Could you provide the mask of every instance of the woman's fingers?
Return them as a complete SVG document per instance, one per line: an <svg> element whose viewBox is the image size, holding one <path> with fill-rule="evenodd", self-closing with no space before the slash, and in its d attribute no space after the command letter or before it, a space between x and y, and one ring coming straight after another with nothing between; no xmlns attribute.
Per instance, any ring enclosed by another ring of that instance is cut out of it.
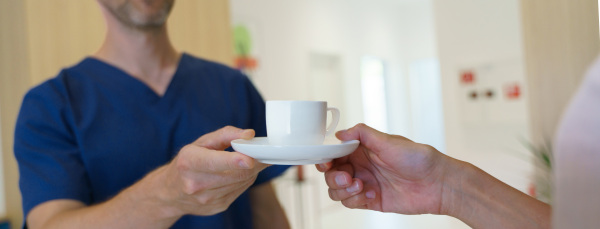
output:
<svg viewBox="0 0 600 229"><path fill-rule="evenodd" d="M377 196L375 191L371 190L368 191L359 193L343 200L341 202L343 205L349 208L365 209L369 209L369 204L375 201L376 196Z"/></svg>
<svg viewBox="0 0 600 229"><path fill-rule="evenodd" d="M355 195L360 194L363 190L363 184L361 180L359 179L354 178L351 183L344 188L329 188L329 195L332 200L337 201L341 201L349 198Z"/></svg>

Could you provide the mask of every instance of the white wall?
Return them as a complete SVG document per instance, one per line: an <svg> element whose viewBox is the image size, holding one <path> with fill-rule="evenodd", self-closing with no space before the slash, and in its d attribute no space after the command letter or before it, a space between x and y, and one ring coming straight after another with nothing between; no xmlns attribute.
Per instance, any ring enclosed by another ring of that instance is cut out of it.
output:
<svg viewBox="0 0 600 229"><path fill-rule="evenodd" d="M456 158L470 162L518 189L527 190L531 168L528 154L520 139L529 139L526 81L524 76L523 47L519 4L519 0L493 1L465 0L402 1L373 0L308 0L304 1L248 0L231 0L233 23L242 21L254 27L257 48L256 54L261 66L254 74L255 83L266 99L312 99L309 72L310 53L319 53L340 57L342 81L340 89L346 103L334 105L342 107L343 129L362 121L359 66L361 55L372 55L383 59L387 65L386 85L388 93L389 132L412 138L416 131L411 129L419 117L411 117L410 90L409 74L411 65L427 59L438 59L441 73L446 145L444 152ZM327 200L326 189L322 183L322 177L309 165L309 179L298 189L292 170L279 185L280 191L289 190L286 199L296 199L301 189L305 199L320 202L321 209L316 205L305 206L323 214L320 220L313 214L304 214L307 228L342 228L381 228L405 226L411 228L467 228L461 221L443 216L404 216L343 209ZM481 90L494 88L496 96L492 99L475 102L467 100L465 93L473 89ZM482 74L477 84L468 86L459 84L459 72L464 69L473 69ZM519 83L524 93L519 100L508 100L502 96L505 83ZM299 205L288 204L287 209L296 215Z"/></svg>
<svg viewBox="0 0 600 229"><path fill-rule="evenodd" d="M260 66L254 75L254 82L266 99L311 99L310 89L311 83L308 79L309 53L320 53L340 56L344 82L339 83L345 96L345 104L335 104L343 107L342 116L346 118L339 128L346 128L363 121L360 88L359 62L362 55L372 55L383 59L387 65L387 84L390 96L389 116L393 117L390 121L392 133L410 134L409 118L407 114L407 68L410 60L435 56L434 40L431 13L429 1L414 1L410 4L399 1L331 0L285 1L263 0L250 1L246 0L231 0L233 23L241 21L254 27L256 52Z"/></svg>
<svg viewBox="0 0 600 229"><path fill-rule="evenodd" d="M447 153L452 156L472 163L516 188L523 191L527 188L532 168L530 164L529 155L520 139L529 139L527 97L524 64L522 33L519 4L518 0L491 1L469 0L434 0L435 21L441 73L442 74ZM501 97L488 101L469 102L465 93L470 89L494 88L499 90L496 95L500 95L503 84L508 82L517 82L522 85L523 96L520 100L509 101ZM461 69L476 69L480 72L487 72L489 77L473 87L459 84L459 73Z"/></svg>
<svg viewBox="0 0 600 229"><path fill-rule="evenodd" d="M363 120L361 99L360 60L363 55L375 56L384 60L387 67L386 80L386 88L388 92L388 132L412 137L412 131L408 79L411 64L420 60L437 59L432 1L426 0L316 0L294 1L268 0L231 0L233 23L244 22L253 32L255 50L254 56L258 59L260 67L252 73L253 81L266 99L315 99L311 93L312 83L310 77L310 56L314 53L340 57L342 81L337 89L344 95L345 104L331 104L342 108L342 121L338 129L350 127ZM410 228L446 228L450 225L463 225L460 221L442 216L405 216L357 210L345 209L341 204L329 200L322 176L311 166L304 166L308 179L300 185L295 180L296 170L292 170L277 182L278 191L294 228L395 228L403 226ZM300 195L304 201L299 201ZM299 212L304 208L306 212Z"/></svg>
<svg viewBox="0 0 600 229"><path fill-rule="evenodd" d="M519 100L507 100L503 95L503 86L507 83L519 83L524 91L527 87L524 75L523 50L519 0L494 1L462 0L407 1L313 0L302 1L248 0L231 0L233 21L251 22L257 32L257 56L261 65L259 70L255 72L254 81L266 99L311 99L311 81L307 78L310 53L322 53L341 57L342 80L341 87L345 96L345 104L336 104L343 107L342 114L346 118L341 128L349 127L362 120L362 111L360 89L359 60L362 55L374 55L386 61L388 73L386 79L388 94L389 132L413 137L412 123L418 117L411 117L411 110L408 75L412 64L425 59L438 59L442 78L446 148L444 153L472 163L518 189L525 191L529 183L531 170L529 155L520 141L529 139L527 100L527 90ZM405 226L412 228L462 228L467 227L458 220L440 216L404 216L338 209L327 203L327 196L317 198L313 196L311 200L323 201L327 211L321 220L310 219L310 225L333 226L341 220L357 228L379 228ZM465 93L473 89L481 90L490 88L495 89L495 98L476 102L468 100ZM481 74L477 84L469 86L460 85L459 74L462 69L473 69ZM303 188L313 187L311 192L325 192L326 188L317 182L321 177L316 174L315 179L305 182ZM285 179L293 184L294 174L289 174Z"/></svg>

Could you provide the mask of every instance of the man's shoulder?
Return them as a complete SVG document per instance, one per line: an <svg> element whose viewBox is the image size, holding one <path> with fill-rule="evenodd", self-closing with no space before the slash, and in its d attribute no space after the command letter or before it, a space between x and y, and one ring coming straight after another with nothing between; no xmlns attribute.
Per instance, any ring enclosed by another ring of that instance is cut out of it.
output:
<svg viewBox="0 0 600 229"><path fill-rule="evenodd" d="M79 73L84 67L89 58L87 58L74 65L67 67L63 68L54 76L44 81L29 89L26 96L35 96L52 97L59 96L67 91L69 84L75 80L84 78Z"/></svg>

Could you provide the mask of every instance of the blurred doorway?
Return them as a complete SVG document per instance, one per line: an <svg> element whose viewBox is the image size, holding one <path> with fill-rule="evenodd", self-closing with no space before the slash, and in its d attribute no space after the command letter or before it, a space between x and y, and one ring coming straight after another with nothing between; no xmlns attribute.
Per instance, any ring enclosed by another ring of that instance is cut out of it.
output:
<svg viewBox="0 0 600 229"><path fill-rule="evenodd" d="M338 108L342 114L346 111L345 106L344 81L344 77L342 76L341 61L340 55L314 52L309 53L309 66L310 88L310 100L327 101L329 106L332 106ZM345 115L341 115L337 130L348 127L347 119Z"/></svg>
<svg viewBox="0 0 600 229"><path fill-rule="evenodd" d="M371 56L363 56L360 63L362 98L364 121L366 124L380 131L388 133L388 127L387 96L385 84L386 68L383 60L379 58Z"/></svg>
<svg viewBox="0 0 600 229"><path fill-rule="evenodd" d="M413 61L410 65L409 81L410 85L409 89L410 93L410 103L412 138L415 141L431 145L441 152L445 152L445 146L443 114L442 92L441 85L441 79L438 60L433 58Z"/></svg>

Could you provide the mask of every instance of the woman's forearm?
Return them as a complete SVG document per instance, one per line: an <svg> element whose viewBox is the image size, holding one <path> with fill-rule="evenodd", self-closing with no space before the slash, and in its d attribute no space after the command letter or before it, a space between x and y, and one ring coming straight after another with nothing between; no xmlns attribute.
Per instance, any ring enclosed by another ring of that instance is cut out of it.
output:
<svg viewBox="0 0 600 229"><path fill-rule="evenodd" d="M468 163L460 161L454 160L449 168L448 175L445 181L442 205L442 213L458 218L473 228L550 228L551 206L535 199L502 182L478 168Z"/></svg>

